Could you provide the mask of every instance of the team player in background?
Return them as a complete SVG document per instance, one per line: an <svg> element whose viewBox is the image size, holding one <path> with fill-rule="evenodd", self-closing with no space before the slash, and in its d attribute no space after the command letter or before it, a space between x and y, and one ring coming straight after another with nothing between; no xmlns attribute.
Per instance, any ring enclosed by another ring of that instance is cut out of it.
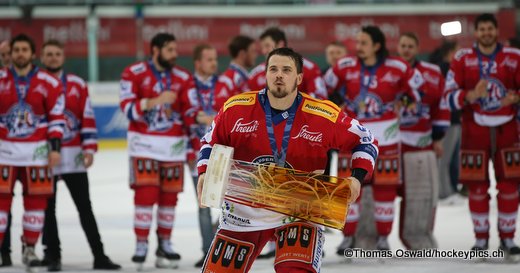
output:
<svg viewBox="0 0 520 273"><path fill-rule="evenodd" d="M304 58L303 75L303 79L299 88L314 98L323 99L327 99L327 91L319 68L316 64L309 60ZM266 56L274 49L288 46L288 42L285 34L281 29L274 27L265 30L260 36L261 53ZM260 90L266 87L265 63L261 63L252 70L249 76L249 82L248 82L250 90Z"/></svg>
<svg viewBox="0 0 520 273"><path fill-rule="evenodd" d="M89 192L89 181L86 169L92 165L97 146L97 132L94 114L90 101L87 84L79 77L73 74L65 72L63 68L65 61L64 45L56 40L49 40L42 45L41 62L45 70L61 81L63 94L65 98L65 108L64 112L65 122L61 153L61 162L53 168L54 182L54 195L48 200L42 238L42 243L45 247L43 263L47 265L48 271L61 271L61 253L56 216L56 196L57 184L60 179L64 181L78 210L82 227L87 237L94 259L93 268L113 270L121 268L119 265L115 264L105 255L97 225L92 209Z"/></svg>
<svg viewBox="0 0 520 273"><path fill-rule="evenodd" d="M359 120L373 133L379 144L379 155L374 174L369 180L373 187L374 210L373 214L375 219L377 232L377 249L386 250L390 248L387 238L391 231L394 217L394 200L401 182L400 161L400 142L398 117L395 110L397 106L395 102L405 95L410 103L401 107L413 107L413 102L420 100L416 90L423 81L421 75L400 58L388 56L384 35L377 26L365 26L358 34L356 40L357 56L349 56L339 60L337 64L326 73L325 78L326 83L332 92L337 92L344 87L345 93L342 97L344 101L344 109L349 115ZM344 231L344 240L338 247L337 255L343 255L344 250L354 246L354 237L359 219L360 211L359 200L351 205Z"/></svg>
<svg viewBox="0 0 520 273"><path fill-rule="evenodd" d="M198 107L196 117L198 123L190 126L190 136L198 141L193 142L194 145L188 155L188 160L195 188L198 180L198 175L196 166L198 154L200 147L200 140L207 131L213 120L216 114L223 104L229 97L229 93L223 89L217 90L221 93L217 93L216 87L218 79L217 71L218 67L217 58L217 50L212 46L208 44L199 44L194 48L193 55L195 71L194 73L195 89L190 89L189 96L190 100L195 102ZM203 257L194 266L200 268L208 251L214 235L210 208L204 208L198 207L199 228L201 233Z"/></svg>
<svg viewBox="0 0 520 273"><path fill-rule="evenodd" d="M414 108L399 108L402 157L404 167L400 219L399 231L400 237L406 247L410 249L422 249L437 248L437 243L433 231L437 202L439 182L437 160L442 154L442 139L450 123L450 112L443 96L444 86L444 80L439 66L416 59L419 51L419 40L415 34L410 32L400 35L397 51L400 57L409 63L411 67L417 70L421 73L424 82L418 90L420 97Z"/></svg>
<svg viewBox="0 0 520 273"><path fill-rule="evenodd" d="M7 226L4 234L4 238L0 248L1 261L0 262L0 267L4 267L11 266L12 262L10 254L11 250L10 229L12 217L10 212L8 218ZM8 40L0 42L0 67L6 68L10 68L11 64L10 55L10 45Z"/></svg>
<svg viewBox="0 0 520 273"><path fill-rule="evenodd" d="M221 74L218 81L217 92L218 92L229 97L250 90L248 83L248 70L254 66L257 56L257 47L254 40L247 36L240 35L233 37L228 45L228 50L232 59L228 68L228 69Z"/></svg>
<svg viewBox="0 0 520 273"><path fill-rule="evenodd" d="M354 199L359 193L359 181L372 172L377 154L376 142L370 132L355 120L350 118L331 102L317 100L297 90L303 76L303 60L301 55L288 48L277 48L268 55L266 72L267 88L260 91L243 93L229 99L216 117L211 130L204 136L198 164L199 174L198 194L202 191L204 176L213 145L218 144L234 147L234 159L249 162L271 164L282 167L310 172L324 169L327 161L327 154L330 149L352 152L352 195ZM274 263L275 271L279 273L316 273L320 271L324 238L322 226L305 221L292 221L291 217L264 209L251 207L225 200L218 230L201 272L248 272L263 247L274 235L277 239L276 255Z"/></svg>
<svg viewBox="0 0 520 273"><path fill-rule="evenodd" d="M8 40L0 42L0 63L1 67L9 68L11 64L10 51L10 45Z"/></svg>
<svg viewBox="0 0 520 273"><path fill-rule="evenodd" d="M151 39L151 58L147 61L138 62L129 66L123 71L120 83L120 107L130 122L127 136L130 160L130 185L134 192L135 215L134 222L134 229L137 239L135 255L131 259L141 268L144 262L148 251L148 236L152 224L154 205L157 205L157 229L158 247L155 253L157 257L155 267L176 267L181 256L173 250L170 240L174 221L178 194L183 188L183 166L186 159L186 128L194 121L194 114L190 112L191 106L188 97L188 91L194 87L194 80L188 71L176 65L177 47L174 35L166 33L158 33Z"/></svg>
<svg viewBox="0 0 520 273"><path fill-rule="evenodd" d="M338 41L333 41L328 44L325 49L325 57L327 65L327 67L322 70L322 74L325 74L328 69L336 64L338 60L346 56L347 56L347 49L345 45L342 42Z"/></svg>
<svg viewBox="0 0 520 273"><path fill-rule="evenodd" d="M0 241L2 241L6 229L8 214L10 210L12 201L14 184L18 180L23 184L23 191L24 213L22 222L23 228L22 242L23 246L22 262L31 270L33 266L38 266L40 262L35 253L35 247L44 224L44 214L47 204L47 200L53 193L53 183L52 168L60 163L61 140L63 135L64 119L63 113L65 104L60 81L32 64L35 57L35 44L31 38L23 34L18 34L10 42L12 67L0 69L0 140L2 147L0 154L0 170L2 174L0 178Z"/></svg>
<svg viewBox="0 0 520 273"><path fill-rule="evenodd" d="M519 201L518 185L520 180L520 156L519 137L515 118L518 108L520 81L520 50L504 46L498 42L498 27L496 18L491 14L482 14L476 18L474 25L476 42L473 47L460 49L455 55L446 79L446 89L448 93L448 101L452 110L462 110L462 129L460 182L468 186L469 194L469 205L476 241L472 249L479 250L488 249L489 233L489 224L490 196L488 192L490 184L488 166L489 159L493 160L494 174L497 182L498 228L500 240L500 247L513 260L520 261L520 249L513 241L515 232Z"/></svg>

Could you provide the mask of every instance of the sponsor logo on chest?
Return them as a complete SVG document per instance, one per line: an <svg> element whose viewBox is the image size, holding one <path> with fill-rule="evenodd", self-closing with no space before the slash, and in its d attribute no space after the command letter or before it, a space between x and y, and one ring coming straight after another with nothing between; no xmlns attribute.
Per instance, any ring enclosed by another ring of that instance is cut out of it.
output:
<svg viewBox="0 0 520 273"><path fill-rule="evenodd" d="M235 133L233 132L240 133L252 133L258 130L259 124L258 120L254 120L246 123L243 122L244 118L239 118L235 123L231 131L231 133Z"/></svg>
<svg viewBox="0 0 520 273"><path fill-rule="evenodd" d="M307 125L303 125L305 126L302 126L299 132L296 136L292 137L292 139L295 139L302 138L311 142L313 142L322 143L323 137L323 133L319 132L315 132L311 131L308 129L310 127Z"/></svg>

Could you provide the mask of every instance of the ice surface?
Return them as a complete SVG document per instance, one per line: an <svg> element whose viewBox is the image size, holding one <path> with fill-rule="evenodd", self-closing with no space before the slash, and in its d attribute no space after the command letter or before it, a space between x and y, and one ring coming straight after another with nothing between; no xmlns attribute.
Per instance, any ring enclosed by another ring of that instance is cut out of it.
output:
<svg viewBox="0 0 520 273"><path fill-rule="evenodd" d="M122 264L124 272L135 272L135 267L130 260L135 246L135 238L133 232L133 193L128 186L128 163L126 151L120 150L100 151L95 158L95 165L89 170L90 182L90 191L94 210L107 255L115 262ZM358 273L371 272L412 272L416 273L427 272L445 273L484 272L520 272L520 265L507 264L497 259L484 262L474 261L466 261L462 259L357 259L347 265L344 258L335 255L335 248L341 242L342 236L338 230L326 234L325 253L322 272L354 272ZM178 270L155 269L153 264L156 245L154 231L150 235L150 248L144 272L200 272L192 266L202 255L197 219L197 208L194 189L190 179L185 184L185 191L179 197L174 230L172 239L175 249L183 256ZM60 183L58 187L57 214L62 245L62 259L64 272L92 272L92 256L85 237L79 223L77 212L64 183ZM435 232L441 249L468 250L474 242L471 223L466 200L462 199L450 205L442 203L438 208ZM15 267L0 268L0 273L15 272L25 272L21 262L21 247L20 242L22 209L21 188L18 184L15 190L16 196L13 203L12 256ZM496 201L493 199L491 207L491 234L490 249L497 249L498 245L496 226ZM274 272L271 260L256 261L251 272ZM397 221L394 221L394 228L389 240L393 249L402 248L397 233ZM42 248L38 243L37 250L41 258ZM46 272L46 268L40 268L40 272ZM219 211L212 211L215 217Z"/></svg>

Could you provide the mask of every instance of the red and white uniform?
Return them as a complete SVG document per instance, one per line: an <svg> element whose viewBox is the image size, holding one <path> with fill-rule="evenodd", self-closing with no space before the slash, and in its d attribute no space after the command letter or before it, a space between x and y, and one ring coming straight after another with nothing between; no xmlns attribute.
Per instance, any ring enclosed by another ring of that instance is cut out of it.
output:
<svg viewBox="0 0 520 273"><path fill-rule="evenodd" d="M83 162L82 157L83 153L95 153L98 147L97 142L97 131L94 113L89 96L87 83L79 77L73 74L67 74L61 76L62 85L65 91L65 109L64 113L65 121L65 125L61 151L61 164L53 169L53 174L56 175L68 173L86 172Z"/></svg>
<svg viewBox="0 0 520 273"><path fill-rule="evenodd" d="M469 195L469 204L476 238L489 238L489 197L488 193L490 175L487 166L489 159L493 160L494 170L497 183L498 227L500 238L514 238L518 205L518 182L520 178L518 163L519 146L518 125L514 118L518 110L518 105L501 106L501 99L505 97L508 92L520 92L520 50L498 44L495 52L489 56L480 53L476 46L472 48L463 48L456 52L446 79L446 89L449 106L454 110L462 110L462 127L461 150L460 182L468 185ZM480 99L471 104L465 101L466 94L474 89L480 79L486 79L488 96Z"/></svg>
<svg viewBox="0 0 520 273"><path fill-rule="evenodd" d="M330 101L320 101L300 93L298 103L294 106L295 114L289 137L289 142L287 147L285 167L309 172L319 169L324 169L327 161L327 152L331 149L352 152L352 168L360 168L365 170L370 174L373 170L378 151L377 144L370 132L356 120L349 117ZM205 172L213 144L221 144L235 148L234 159L263 164L275 162L269 138L264 107L267 97L264 90L259 92L249 92L230 98L219 112L212 125L212 130L206 134L202 140L202 146L198 163L199 174ZM288 222L289 217L278 213L263 209L253 208L226 200L223 206L223 212L220 225L222 229L236 231L252 231L269 229L278 227ZM287 120L280 120L279 124L274 122L274 133L277 145L281 145ZM286 111L277 115L284 115Z"/></svg>
<svg viewBox="0 0 520 273"><path fill-rule="evenodd" d="M510 105L506 107L500 107L500 99L504 97L507 91L513 91L518 92L520 87L520 74L519 72L520 50L508 47L503 47L496 55L493 62L490 62L489 56L482 55L482 69L490 72L489 78L488 89L489 94L488 98L480 100L466 107L464 102L467 92L473 89L481 78L479 62L479 57L475 47L471 48L462 48L455 54L448 73L446 81L446 89L449 93L448 97L450 105L453 109L459 110L464 108L472 112L472 120L479 125L489 127L498 126L507 123L515 117L517 109L515 105Z"/></svg>
<svg viewBox="0 0 520 273"><path fill-rule="evenodd" d="M163 161L186 161L186 133L185 128L194 122L194 112L193 103L188 96L189 90L194 88L193 78L187 70L176 66L169 71L161 73L161 81L159 81L149 62L139 62L126 68L122 74L122 78L120 82L120 107L130 121L127 136L130 156L148 158ZM162 105L143 111L141 107L142 100L157 97L163 90L163 86L167 90L171 90L177 94L177 100L170 106Z"/></svg>
<svg viewBox="0 0 520 273"><path fill-rule="evenodd" d="M331 91L335 91L344 86L345 90L344 98L345 102L344 109L347 113L361 121L365 126L371 130L378 142L380 147L397 144L400 142L398 121L398 117L394 109L396 101L401 94L407 94L417 101L420 99L416 90L424 81L419 73L410 67L406 62L399 58L395 57L388 57L377 68L373 76L371 78L368 69L362 69L361 61L356 57L349 56L339 60L336 65L328 70L325 76L325 81L328 87ZM365 84L369 83L365 94L361 94L361 77ZM360 75L362 70L364 70L364 75Z"/></svg>
<svg viewBox="0 0 520 273"><path fill-rule="evenodd" d="M433 131L445 131L450 125L450 112L444 96L444 79L438 66L427 62L416 60L414 68L418 70L422 76L424 82L419 89L420 100L416 103L414 108L410 108L402 107L400 113L400 128L401 140L403 144L403 150L415 150L432 149L432 135Z"/></svg>
<svg viewBox="0 0 520 273"><path fill-rule="evenodd" d="M225 71L219 76L216 89L220 95L229 97L251 90L248 84L248 71L244 68L234 63L231 63L226 71Z"/></svg>
<svg viewBox="0 0 520 273"><path fill-rule="evenodd" d="M404 60L394 57L388 57L382 60L372 67L365 67L361 60L356 57L349 56L338 60L336 65L328 70L325 76L325 82L332 92L337 92L341 89L345 92L342 96L345 102L343 106L345 111L362 122L374 135L380 147L380 156L377 162L377 167L371 180L374 184L373 188L374 208L374 217L377 230L379 236L388 236L391 232L394 215L394 200L396 196L398 186L401 181L400 167L400 150L399 119L395 109L395 103L400 99L401 95L406 95L410 100L417 101L421 100L416 89L423 84L423 79L417 70L413 69ZM357 201L351 205L346 224L343 232L345 236L353 236L356 231L359 215L359 207L360 197ZM389 182L379 182L384 180L386 175Z"/></svg>
<svg viewBox="0 0 520 273"><path fill-rule="evenodd" d="M188 96L195 104L197 111L203 111L209 115L216 115L220 109L229 98L230 96L226 88L216 88L219 77L217 75L213 75L205 81L200 78L196 73L194 76L195 84L195 88L189 90ZM192 141L192 151L189 152L198 154L201 146L199 141L207 132L209 126L197 124L192 124L190 127L190 138L194 138L198 141ZM195 156L189 156L189 158L195 158Z"/></svg>
<svg viewBox="0 0 520 273"><path fill-rule="evenodd" d="M48 166L48 140L54 138L61 139L63 135L64 119L63 113L65 104L60 81L51 75L34 67L26 77L19 77L15 75L14 69L0 69L0 166L2 173L0 180L0 243L2 242L7 225L8 215L12 202L14 185L17 179L21 182L23 188L24 210L22 225L23 229L22 241L29 245L35 246L44 223L44 213L49 195L53 193L52 180L52 174Z"/></svg>
<svg viewBox="0 0 520 273"><path fill-rule="evenodd" d="M298 89L315 98L322 99L327 99L327 90L319 68L315 63L305 58L303 60L303 80ZM265 63L261 63L250 72L248 85L251 91L256 91L260 90L266 87L266 76L265 78L266 65Z"/></svg>
<svg viewBox="0 0 520 273"><path fill-rule="evenodd" d="M44 71L33 69L34 73L28 84L23 81L18 81L19 88L23 91L23 103L19 103L19 99L16 91L14 75L10 69L4 68L0 70L0 164L15 166L45 166L48 162L48 140L52 138L62 138L63 134L64 118L63 113L65 105L60 82L58 79Z"/></svg>

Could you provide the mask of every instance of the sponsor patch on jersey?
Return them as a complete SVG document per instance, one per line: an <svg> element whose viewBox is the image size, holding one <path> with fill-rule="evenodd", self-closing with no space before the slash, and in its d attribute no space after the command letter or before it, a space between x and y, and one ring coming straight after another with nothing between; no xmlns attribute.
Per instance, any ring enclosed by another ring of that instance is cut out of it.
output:
<svg viewBox="0 0 520 273"><path fill-rule="evenodd" d="M331 106L328 105L321 102L315 102L310 100L306 100L303 102L302 111L304 112L320 116L329 120L335 123L339 115L339 111Z"/></svg>
<svg viewBox="0 0 520 273"><path fill-rule="evenodd" d="M224 104L224 112L229 108L238 105L252 105L255 103L256 99L256 94L240 94L242 95L238 95L231 98Z"/></svg>

